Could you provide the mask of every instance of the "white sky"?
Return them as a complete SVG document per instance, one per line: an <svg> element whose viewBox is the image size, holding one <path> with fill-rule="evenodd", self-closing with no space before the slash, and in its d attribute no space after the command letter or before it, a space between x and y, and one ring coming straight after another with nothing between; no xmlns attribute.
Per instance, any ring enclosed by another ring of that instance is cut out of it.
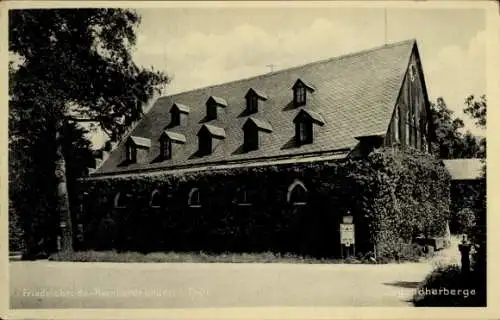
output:
<svg viewBox="0 0 500 320"><path fill-rule="evenodd" d="M137 9L143 20L138 30L138 40L134 56L138 64L165 71L173 80L166 90L166 94L172 94L209 85L225 82L268 72L270 63L276 65L275 70L382 45L384 41L384 8L316 7L282 7L276 8L217 8L213 7L199 8L159 8ZM472 121L462 113L464 99L470 94L480 95L486 93L486 20L485 11L480 9L424 9L388 8L387 13L387 41L392 42L413 38L417 39L430 100L442 96L453 111L465 121L467 128L476 134L484 134L474 126Z"/></svg>

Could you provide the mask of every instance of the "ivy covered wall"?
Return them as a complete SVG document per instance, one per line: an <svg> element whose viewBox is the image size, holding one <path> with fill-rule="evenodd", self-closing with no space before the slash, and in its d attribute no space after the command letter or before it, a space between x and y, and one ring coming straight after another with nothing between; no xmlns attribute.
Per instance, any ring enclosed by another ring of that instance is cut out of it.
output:
<svg viewBox="0 0 500 320"><path fill-rule="evenodd" d="M233 169L175 174L164 173L100 179L80 180L78 194L86 193L78 220L83 226L82 249L109 249L143 251L165 251L254 252L269 251L285 253L290 252L325 257L340 256L339 227L343 215L349 212L353 215L356 226L356 250L364 252L373 251L375 246L380 256L399 250L419 234L443 235L449 215L449 175L443 166L432 156L415 151L400 151L386 149L373 152L365 159L349 159L338 162L322 162L237 168ZM306 205L296 205L287 202L288 187L296 180L300 180L308 190ZM201 207L188 207L188 196L191 188L200 188ZM237 199L240 188L246 188L249 205L241 205ZM124 208L115 208L114 198L118 192L127 198L121 200ZM150 207L151 195L156 189L160 207Z"/></svg>

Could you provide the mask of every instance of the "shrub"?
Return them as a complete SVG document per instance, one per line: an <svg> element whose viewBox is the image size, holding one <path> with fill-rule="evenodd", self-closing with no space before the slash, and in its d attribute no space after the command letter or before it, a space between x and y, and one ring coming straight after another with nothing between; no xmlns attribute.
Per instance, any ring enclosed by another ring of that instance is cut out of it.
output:
<svg viewBox="0 0 500 320"><path fill-rule="evenodd" d="M417 234L442 236L449 216L449 176L443 166L432 156L415 151L397 151L390 148L374 151L365 159L348 159L336 162L321 162L234 168L223 170L209 170L185 173L158 173L100 178L82 179L78 185L79 193L87 192L88 196L84 201L84 209L79 218L84 227L84 249L151 252L149 251L205 251L209 253L234 252L260 252L287 253L319 257L340 257L338 228L344 214L352 214L356 225L356 251L361 252L375 251L377 257L398 253L400 257L406 255L401 253ZM301 180L308 188L308 205L295 206L286 202L288 186L296 179ZM187 204L187 195L193 186L201 190L202 208L190 208ZM237 206L236 191L244 185L252 196L252 206ZM113 208L113 201L117 192L133 196L126 208ZM149 208L149 202L152 190L159 190L162 201L160 208Z"/></svg>
<svg viewBox="0 0 500 320"><path fill-rule="evenodd" d="M211 254L204 252L158 252L146 254L135 252L97 251L81 251L79 252L59 252L51 255L48 260L57 261L86 262L120 262L161 263L291 263L312 264L335 263L341 263L337 260L327 259L318 259L311 257L288 254L283 255L271 252L253 253L229 253ZM345 259L343 263L361 263L356 259Z"/></svg>
<svg viewBox="0 0 500 320"><path fill-rule="evenodd" d="M413 299L414 306L436 307L465 306L463 307L484 306L486 302L484 296L478 286L475 273L470 273L466 275L462 274L459 266L454 265L450 266L443 266L439 267L426 277L422 284L419 285Z"/></svg>
<svg viewBox="0 0 500 320"><path fill-rule="evenodd" d="M471 229L475 224L475 213L472 209L467 207L468 208L462 208L456 215L457 233L466 233L466 234L470 233Z"/></svg>

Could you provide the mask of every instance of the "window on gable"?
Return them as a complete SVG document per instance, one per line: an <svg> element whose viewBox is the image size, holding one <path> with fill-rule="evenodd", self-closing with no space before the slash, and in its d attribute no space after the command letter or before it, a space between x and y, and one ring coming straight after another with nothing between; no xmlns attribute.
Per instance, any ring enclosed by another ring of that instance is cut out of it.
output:
<svg viewBox="0 0 500 320"><path fill-rule="evenodd" d="M302 182L298 180L297 180L289 186L287 196L287 202L292 204L295 205L303 205L307 204L307 192L308 192L306 188Z"/></svg>
<svg viewBox="0 0 500 320"><path fill-rule="evenodd" d="M154 190L151 195L150 202L150 207L153 208L160 208L161 206L161 195L158 190Z"/></svg>
<svg viewBox="0 0 500 320"><path fill-rule="evenodd" d="M172 142L170 139L166 138L161 141L161 153L162 159L167 160L172 158Z"/></svg>
<svg viewBox="0 0 500 320"><path fill-rule="evenodd" d="M306 104L306 90L305 86L301 85L298 85L294 90L294 102L295 106L302 106Z"/></svg>
<svg viewBox="0 0 500 320"><path fill-rule="evenodd" d="M303 121L298 121L296 124L296 137L298 144L302 145L303 144L308 144L313 142L313 125L311 121L305 121L301 120Z"/></svg>
<svg viewBox="0 0 500 320"><path fill-rule="evenodd" d="M117 208L126 208L127 204L127 195L124 195L119 192L115 195L114 202L114 207Z"/></svg>
<svg viewBox="0 0 500 320"><path fill-rule="evenodd" d="M408 146L410 145L410 140L411 142L410 135L410 131L411 113L410 108L408 105L406 112L405 131L405 145Z"/></svg>
<svg viewBox="0 0 500 320"><path fill-rule="evenodd" d="M410 67L410 71L409 69L410 75L410 80L413 82L416 78L417 72L416 68L414 64L411 64Z"/></svg>
<svg viewBox="0 0 500 320"><path fill-rule="evenodd" d="M394 119L394 127L393 125L394 137L395 141L398 142L400 141L400 110L399 106L396 106L396 109Z"/></svg>
<svg viewBox="0 0 500 320"><path fill-rule="evenodd" d="M428 152L427 133L427 126L424 119L422 118L420 121L420 125L421 143L421 150L427 152Z"/></svg>
<svg viewBox="0 0 500 320"><path fill-rule="evenodd" d="M126 147L126 160L131 163L136 163L137 161L137 151L135 146L129 143Z"/></svg>
<svg viewBox="0 0 500 320"><path fill-rule="evenodd" d="M197 188L192 188L188 196L188 206L193 207L201 207L201 205L200 190Z"/></svg>

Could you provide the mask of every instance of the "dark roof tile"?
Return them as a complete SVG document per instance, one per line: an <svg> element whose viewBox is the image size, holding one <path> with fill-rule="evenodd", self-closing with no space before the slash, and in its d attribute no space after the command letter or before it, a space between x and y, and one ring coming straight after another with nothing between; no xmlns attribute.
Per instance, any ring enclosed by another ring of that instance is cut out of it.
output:
<svg viewBox="0 0 500 320"><path fill-rule="evenodd" d="M387 132L392 114L409 61L416 40L409 40L360 52L228 83L217 85L159 98L154 105L132 131L131 135L151 138L150 163L121 166L124 155L122 143L111 153L109 157L94 174L101 174L123 172L135 170L163 170L183 165L195 167L209 163L290 157L300 154L318 154L343 149L351 149L360 142L354 137ZM293 95L292 86L298 79L303 79L315 87L315 91L308 94L306 109L321 114L326 124L316 130L313 144L295 146L290 143L295 134L294 118L299 110L293 106ZM239 152L243 143L243 125L248 118L245 114L246 104L245 95L250 88L264 88L267 96L266 107L251 115L259 119L264 119L273 127L273 133L262 137L261 148L250 153ZM191 111L186 124L175 130L186 137L186 144L172 160L167 162L153 162L160 152L160 143L158 139L170 122L169 109L175 102L189 106ZM197 135L201 124L215 126L223 129L226 137L217 147L212 154L202 157L195 157L198 148ZM211 97L225 97L220 102L230 106L217 119L207 120L205 103Z"/></svg>

